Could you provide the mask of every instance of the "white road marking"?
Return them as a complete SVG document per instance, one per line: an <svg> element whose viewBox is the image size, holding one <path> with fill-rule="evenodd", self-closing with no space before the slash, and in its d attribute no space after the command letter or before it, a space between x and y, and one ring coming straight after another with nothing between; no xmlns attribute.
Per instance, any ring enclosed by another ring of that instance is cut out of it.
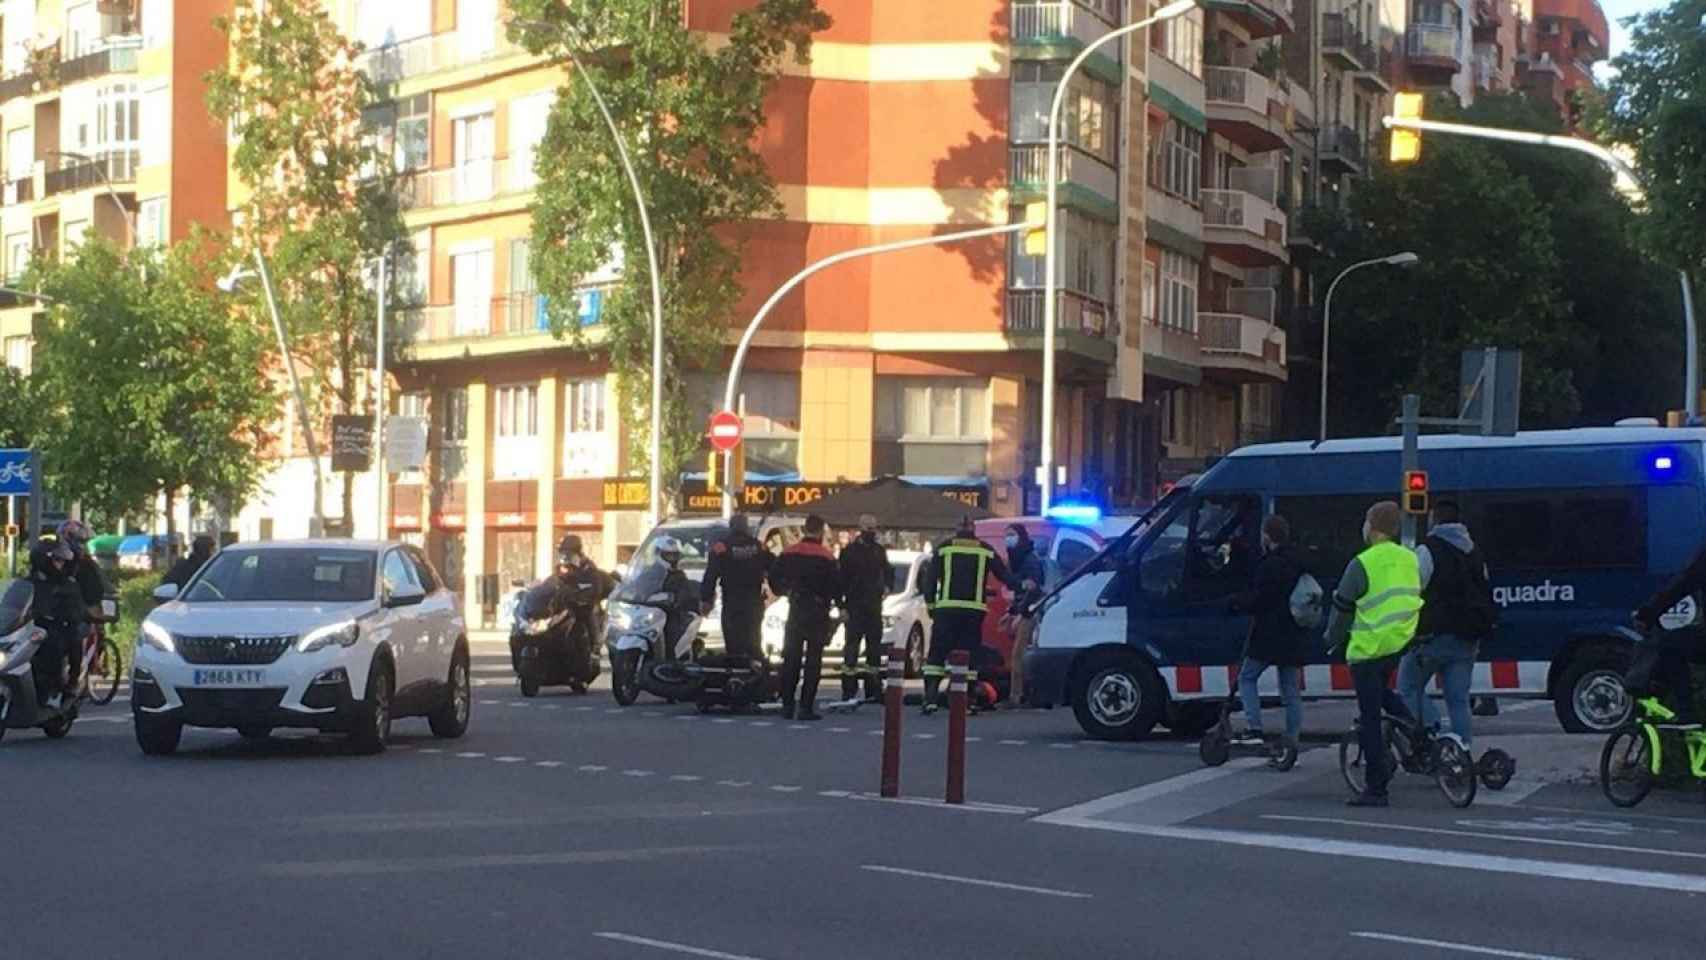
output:
<svg viewBox="0 0 1706 960"><path fill-rule="evenodd" d="M860 866L862 870L877 872L977 886L1072 899L1094 899L1092 894L959 876L878 865L867 864Z"/></svg>
<svg viewBox="0 0 1706 960"><path fill-rule="evenodd" d="M609 769L607 766L588 764L577 767L578 771L595 773L605 771Z"/></svg>
<svg viewBox="0 0 1706 960"><path fill-rule="evenodd" d="M798 792L803 788L793 785L775 785L770 788L774 792L789 793Z"/></svg>
<svg viewBox="0 0 1706 960"><path fill-rule="evenodd" d="M596 708L589 706L583 706L585 705L572 708L577 712L593 712Z"/></svg>
<svg viewBox="0 0 1706 960"><path fill-rule="evenodd" d="M998 742L1000 745L1023 746L1027 744L1027 741L1018 739L1004 739Z"/></svg>
<svg viewBox="0 0 1706 960"><path fill-rule="evenodd" d="M1552 700L1544 699L1533 699L1519 702L1508 706L1500 704L1500 714L1517 713L1550 707L1554 705Z"/></svg>
<svg viewBox="0 0 1706 960"><path fill-rule="evenodd" d="M1220 767L1204 768L1046 814L1040 820L1072 825L1077 821L1098 824L1109 822L1099 818L1117 814L1117 821L1159 826L1177 824L1284 787L1290 780L1279 777L1242 777L1245 772L1267 763L1261 758L1239 758ZM1223 790L1199 791L1194 788L1224 780Z"/></svg>
<svg viewBox="0 0 1706 960"><path fill-rule="evenodd" d="M604 712L607 714L618 714L624 712L624 708L618 707L611 708L606 708Z"/></svg>
<svg viewBox="0 0 1706 960"><path fill-rule="evenodd" d="M751 781L740 781L727 779L718 781L717 785L737 788L751 786Z"/></svg>
<svg viewBox="0 0 1706 960"><path fill-rule="evenodd" d="M968 743L975 742L982 742L983 738L978 736L967 736L964 741Z"/></svg>
<svg viewBox="0 0 1706 960"><path fill-rule="evenodd" d="M1515 806L1547 785L1544 781L1515 779L1509 782L1502 791L1487 790L1478 794L1477 803L1482 806Z"/></svg>
<svg viewBox="0 0 1706 960"><path fill-rule="evenodd" d="M524 701L515 701L508 704L509 707L514 708L524 708L529 707L532 705Z"/></svg>
<svg viewBox="0 0 1706 960"><path fill-rule="evenodd" d="M563 761L547 760L549 761L537 761L534 765L538 767L551 768L559 767L563 765Z"/></svg>
<svg viewBox="0 0 1706 960"><path fill-rule="evenodd" d="M867 735L874 736L880 736L884 735L884 731L881 729L877 729L873 730L867 731Z"/></svg>
<svg viewBox="0 0 1706 960"><path fill-rule="evenodd" d="M637 769L629 769L621 772L625 776L639 778L651 777L655 775L653 771Z"/></svg>
<svg viewBox="0 0 1706 960"><path fill-rule="evenodd" d="M676 847L636 848L555 852L524 854L485 854L426 857L285 862L262 864L258 871L265 876L291 878L308 878L350 876L367 876L478 868L510 869L515 867L574 864L596 864L673 859L688 855L709 855L747 848L728 846L682 846Z"/></svg>
<svg viewBox="0 0 1706 960"><path fill-rule="evenodd" d="M936 734L930 733L918 733L912 735L912 738L918 740L928 740L935 739Z"/></svg>
<svg viewBox="0 0 1706 960"><path fill-rule="evenodd" d="M696 782L704 779L700 776L696 775L679 775L671 775L669 779L678 782Z"/></svg>
<svg viewBox="0 0 1706 960"><path fill-rule="evenodd" d="M502 763L516 763L525 761L525 757L511 755L507 755L494 758L495 762Z"/></svg>
<svg viewBox="0 0 1706 960"><path fill-rule="evenodd" d="M770 727L775 724L771 721L755 720L753 721L749 721L749 726L756 727Z"/></svg>
<svg viewBox="0 0 1706 960"><path fill-rule="evenodd" d="M903 797L887 798L871 793L850 793L847 798L857 800L970 812L1028 816L1038 812L1038 808L989 803L969 802L962 804L952 805L936 799L917 797Z"/></svg>
<svg viewBox="0 0 1706 960"><path fill-rule="evenodd" d="M827 732L838 733L846 733L851 732L851 728L845 727L829 727Z"/></svg>
<svg viewBox="0 0 1706 960"><path fill-rule="evenodd" d="M720 717L716 718L713 718L713 722L717 724L732 724L736 722L734 718L726 717Z"/></svg>
<svg viewBox="0 0 1706 960"><path fill-rule="evenodd" d="M789 726L788 729L793 730L802 730L811 729L811 724L801 724L797 723Z"/></svg>
<svg viewBox="0 0 1706 960"><path fill-rule="evenodd" d="M502 702L502 701L495 699L482 699L477 702L483 705L496 705Z"/></svg>
<svg viewBox="0 0 1706 960"><path fill-rule="evenodd" d="M458 752L456 756L460 758L481 758L486 756L485 752L474 751Z"/></svg>
<svg viewBox="0 0 1706 960"><path fill-rule="evenodd" d="M822 797L831 798L837 798L844 799L854 796L850 791L836 790L819 791L818 795Z"/></svg>
<svg viewBox="0 0 1706 960"><path fill-rule="evenodd" d="M699 719L698 715L689 714L687 715L679 715L672 718L677 721L691 721Z"/></svg>
<svg viewBox="0 0 1706 960"><path fill-rule="evenodd" d="M1491 840L1547 846L1554 846L1699 860L1706 860L1706 853L1556 839L1530 836L1513 836L1499 833L1414 826L1352 819L1285 815L1264 815L1261 819L1268 820L1343 825L1370 828L1381 832L1396 831Z"/></svg>
<svg viewBox="0 0 1706 960"><path fill-rule="evenodd" d="M603 939L650 947L660 950L707 958L714 960L759 960L746 955L734 954L676 943L612 932L596 932L594 936Z"/></svg>
<svg viewBox="0 0 1706 960"><path fill-rule="evenodd" d="M1568 960L1560 956L1502 949L1468 944L1367 931L1353 931L1349 935L1356 938L1435 948L1440 950L1521 960Z"/></svg>
<svg viewBox="0 0 1706 960"><path fill-rule="evenodd" d="M1054 743L1049 745L1051 749L1076 749L1077 744L1073 743Z"/></svg>
<svg viewBox="0 0 1706 960"><path fill-rule="evenodd" d="M441 748L420 748L417 752L424 754L440 754L444 752Z"/></svg>
<svg viewBox="0 0 1706 960"><path fill-rule="evenodd" d="M663 716L662 712L656 711L642 711L641 716L649 718L655 718Z"/></svg>

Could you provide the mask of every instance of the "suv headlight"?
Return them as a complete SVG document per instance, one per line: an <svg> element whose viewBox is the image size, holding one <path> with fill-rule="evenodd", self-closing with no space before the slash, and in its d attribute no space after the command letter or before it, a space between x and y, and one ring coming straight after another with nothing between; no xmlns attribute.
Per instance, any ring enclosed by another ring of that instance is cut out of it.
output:
<svg viewBox="0 0 1706 960"><path fill-rule="evenodd" d="M144 621L139 636L139 641L143 644L156 650L168 654L175 653L175 642L170 632L152 621Z"/></svg>
<svg viewBox="0 0 1706 960"><path fill-rule="evenodd" d="M312 630L303 636L297 647L299 653L310 653L334 645L347 648L358 642L360 635L359 625L352 619Z"/></svg>

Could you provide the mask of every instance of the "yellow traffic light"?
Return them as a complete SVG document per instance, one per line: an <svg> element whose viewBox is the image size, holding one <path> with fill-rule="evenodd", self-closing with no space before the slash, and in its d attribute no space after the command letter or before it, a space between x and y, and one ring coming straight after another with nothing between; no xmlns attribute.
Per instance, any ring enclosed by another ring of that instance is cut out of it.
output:
<svg viewBox="0 0 1706 960"><path fill-rule="evenodd" d="M1030 228L1023 232L1024 252L1027 256L1044 256L1047 252L1047 203L1039 201L1027 204L1025 211L1025 221Z"/></svg>
<svg viewBox="0 0 1706 960"><path fill-rule="evenodd" d="M707 491L711 493L719 493L722 489L722 480L723 454L719 451L712 450L708 456Z"/></svg>
<svg viewBox="0 0 1706 960"><path fill-rule="evenodd" d="M708 452L707 471L707 493L722 493L725 486L731 490L738 491L744 487L745 465L745 444L741 443L727 454L715 450ZM732 464L725 473L725 456L730 456Z"/></svg>
<svg viewBox="0 0 1706 960"><path fill-rule="evenodd" d="M1420 131L1393 126L1390 131L1389 161L1394 164L1410 163L1419 160L1421 148L1421 135ZM1422 118L1424 97L1419 93L1399 93L1394 96L1393 117L1401 120L1416 120Z"/></svg>

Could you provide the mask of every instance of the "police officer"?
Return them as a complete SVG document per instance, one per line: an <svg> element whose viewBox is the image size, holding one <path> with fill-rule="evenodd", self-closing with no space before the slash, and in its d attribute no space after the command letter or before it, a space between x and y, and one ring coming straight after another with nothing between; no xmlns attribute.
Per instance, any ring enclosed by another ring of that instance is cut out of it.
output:
<svg viewBox="0 0 1706 960"><path fill-rule="evenodd" d="M802 539L787 548L771 568L769 577L772 593L790 598L789 614L785 632L782 680L782 716L788 720L815 721L822 718L815 710L816 696L822 670L822 655L830 634L832 608L844 601L837 561L823 543L826 530L825 520L813 514L805 521Z"/></svg>
<svg viewBox="0 0 1706 960"><path fill-rule="evenodd" d="M977 539L973 522L969 516L961 519L953 537L936 546L931 559L920 572L920 588L929 606L932 622L930 646L924 673L925 689L923 712L928 716L937 710L937 695L949 653L960 649L975 655L982 645L982 628L987 609L987 578L991 575L1014 591L1029 590L1036 585L1013 575L998 553Z"/></svg>
<svg viewBox="0 0 1706 960"><path fill-rule="evenodd" d="M722 588L721 623L726 652L730 655L750 659L761 658L760 629L764 610L763 587L775 557L761 542L751 535L748 518L743 514L736 514L730 520L728 535L712 545L706 570L700 584L700 598L704 612L708 614L714 606L718 585Z"/></svg>
<svg viewBox="0 0 1706 960"><path fill-rule="evenodd" d="M842 548L840 556L840 571L846 594L842 693L844 701L853 701L857 695L860 675L864 677L865 697L870 701L878 698L883 633L882 605L891 585L891 571L885 547L877 540L877 519L868 513L859 517L859 536ZM861 645L864 649L865 664L860 666Z"/></svg>

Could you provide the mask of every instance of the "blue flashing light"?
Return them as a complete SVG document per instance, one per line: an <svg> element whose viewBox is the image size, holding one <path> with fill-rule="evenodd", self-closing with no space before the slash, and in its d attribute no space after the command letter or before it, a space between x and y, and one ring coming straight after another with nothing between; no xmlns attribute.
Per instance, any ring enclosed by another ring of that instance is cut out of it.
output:
<svg viewBox="0 0 1706 960"><path fill-rule="evenodd" d="M1660 454L1654 456L1652 460L1652 466L1654 470L1661 473L1670 471L1674 468L1675 464L1674 458L1668 454Z"/></svg>
<svg viewBox="0 0 1706 960"><path fill-rule="evenodd" d="M1091 525L1099 522L1102 516L1102 509L1094 504L1068 502L1052 506L1045 514L1048 518L1064 524Z"/></svg>

